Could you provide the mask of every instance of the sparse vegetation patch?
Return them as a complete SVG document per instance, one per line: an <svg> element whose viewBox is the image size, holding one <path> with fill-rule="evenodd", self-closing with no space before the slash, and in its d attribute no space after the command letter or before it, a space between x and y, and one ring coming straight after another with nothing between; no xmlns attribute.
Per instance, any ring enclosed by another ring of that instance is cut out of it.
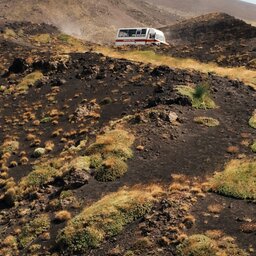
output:
<svg viewBox="0 0 256 256"><path fill-rule="evenodd" d="M17 90L20 92L26 92L28 90L29 86L33 86L37 81L43 78L43 74L39 71L35 71L35 72L29 74L23 78L21 82L17 85Z"/></svg>
<svg viewBox="0 0 256 256"><path fill-rule="evenodd" d="M197 87L185 86L181 86L177 87L178 92L182 95L186 96L191 100L193 108L206 109L211 109L216 108L216 104L214 102L210 97L210 93L208 84L207 83L203 83L196 86Z"/></svg>
<svg viewBox="0 0 256 256"><path fill-rule="evenodd" d="M218 126L220 124L218 120L210 117L198 116L200 117L195 117L194 120L196 123L201 124L205 126L212 127Z"/></svg>
<svg viewBox="0 0 256 256"><path fill-rule="evenodd" d="M25 225L21 230L21 232L18 237L18 241L19 245L23 248L30 244L35 239L41 234L46 231L50 228L50 220L48 215L47 214L43 214L39 216Z"/></svg>
<svg viewBox="0 0 256 256"><path fill-rule="evenodd" d="M225 167L223 172L216 173L212 179L210 180L211 186L212 191L228 196L245 199L256 199L256 189L255 185L256 181L256 159L243 159L241 160L233 160L228 163Z"/></svg>
<svg viewBox="0 0 256 256"><path fill-rule="evenodd" d="M51 38L50 34L49 34L45 33L47 34L39 34L32 37L32 40L38 43L46 44L51 42Z"/></svg>
<svg viewBox="0 0 256 256"><path fill-rule="evenodd" d="M92 160L91 165L96 171L95 178L99 181L113 181L122 176L126 173L128 167L125 161L133 156L133 152L130 148L134 141L134 136L128 133L127 131L119 129L115 129L107 132L105 134L97 136L96 141L87 149L87 153Z"/></svg>
<svg viewBox="0 0 256 256"><path fill-rule="evenodd" d="M161 188L157 186L152 186L145 188L136 188L128 189L124 188L117 192L109 194L97 202L86 208L78 215L69 221L66 227L58 234L57 241L58 245L66 251L73 253L83 253L92 248L96 248L103 242L106 237L110 237L116 235L123 230L125 226L146 214L152 207L155 195L161 192Z"/></svg>
<svg viewBox="0 0 256 256"><path fill-rule="evenodd" d="M206 235L202 234L196 234L190 236L183 241L177 248L177 252L178 256L216 256L220 255L231 256L248 256L247 252L239 248L238 247L235 243L233 238L229 237L223 237L222 235L218 238L220 239L215 239L211 238Z"/></svg>
<svg viewBox="0 0 256 256"><path fill-rule="evenodd" d="M22 178L18 185L17 189L18 195L26 195L33 192L40 187L50 182L54 181L58 177L62 177L66 173L71 170L85 171L85 172L89 170L90 165L90 161L89 157L85 156L74 156L74 159L71 161L69 161L63 157L46 161L39 164L34 166L34 170L27 175L26 177Z"/></svg>

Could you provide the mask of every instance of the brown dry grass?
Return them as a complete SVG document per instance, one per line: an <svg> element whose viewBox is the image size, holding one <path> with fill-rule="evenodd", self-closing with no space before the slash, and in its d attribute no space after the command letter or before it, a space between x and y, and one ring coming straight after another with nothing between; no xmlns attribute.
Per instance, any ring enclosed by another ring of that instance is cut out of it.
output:
<svg viewBox="0 0 256 256"><path fill-rule="evenodd" d="M252 88L256 90L256 72L252 70L249 70L243 67L239 67L229 68L221 67L214 63L203 63L192 59L186 58L188 59L176 58L172 57L155 53L154 51L141 51L137 50L133 51L121 52L112 48L102 47L104 46L99 46L95 48L95 52L100 52L107 56L117 58L123 58L134 61L147 63L151 63L155 65L166 65L172 68L179 68L183 69L196 70L201 72L206 73L210 72L223 77L229 77L230 79L237 80L237 79L252 87Z"/></svg>

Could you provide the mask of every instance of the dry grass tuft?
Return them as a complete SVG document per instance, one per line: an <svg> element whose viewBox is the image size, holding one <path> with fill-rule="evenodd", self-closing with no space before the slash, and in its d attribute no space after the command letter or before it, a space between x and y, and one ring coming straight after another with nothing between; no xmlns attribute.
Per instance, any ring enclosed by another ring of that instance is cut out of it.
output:
<svg viewBox="0 0 256 256"><path fill-rule="evenodd" d="M226 150L227 152L231 154L235 154L239 153L239 147L237 146L229 146Z"/></svg>
<svg viewBox="0 0 256 256"><path fill-rule="evenodd" d="M195 117L194 120L196 123L201 124L205 126L212 127L219 126L219 124L220 124L218 120L210 117L198 116L200 117Z"/></svg>
<svg viewBox="0 0 256 256"><path fill-rule="evenodd" d="M256 78L255 71L247 69L244 67L235 67L231 68L221 67L214 63L204 63L191 59L177 58L164 55L158 54L151 50L143 51L138 50L125 52L125 51L120 52L117 50L112 49L108 47L101 46L97 46L94 51L102 53L106 56L117 58L124 58L129 60L147 63L151 63L158 66L162 65L166 65L172 68L177 68L195 70L205 73L214 73L217 75L224 77L229 77L230 79L237 80L237 79L242 81L256 90Z"/></svg>
<svg viewBox="0 0 256 256"><path fill-rule="evenodd" d="M64 222L71 219L71 213L65 210L61 210L63 211L56 212L54 218L55 221L58 222Z"/></svg>
<svg viewBox="0 0 256 256"><path fill-rule="evenodd" d="M220 204L212 204L207 207L207 208L209 212L214 214L218 214L223 210L223 206Z"/></svg>

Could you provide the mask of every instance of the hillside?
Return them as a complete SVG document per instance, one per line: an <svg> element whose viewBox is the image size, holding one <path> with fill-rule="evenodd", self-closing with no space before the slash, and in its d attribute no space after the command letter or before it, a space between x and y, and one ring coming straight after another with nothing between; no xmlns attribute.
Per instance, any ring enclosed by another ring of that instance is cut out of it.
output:
<svg viewBox="0 0 256 256"><path fill-rule="evenodd" d="M200 16L198 15L214 12L224 12L228 14L244 20L251 21L255 21L255 13L256 5L248 3L238 0L227 0L223 1L219 0L215 1L209 0L195 0L197 1L189 0L182 1L176 0L171 1L167 0L146 0L149 2L167 8L169 8L190 14L192 16Z"/></svg>
<svg viewBox="0 0 256 256"><path fill-rule="evenodd" d="M250 25L241 20L237 19L232 16L222 13L213 13L186 20L171 26L161 28L164 32L168 41L171 45L164 50L166 52L175 57L189 58L197 59L204 62L215 62L223 66L246 66L256 70L256 65L255 61L256 55L256 27Z"/></svg>
<svg viewBox="0 0 256 256"><path fill-rule="evenodd" d="M69 0L53 1L55 0L44 1L40 0L38 1L26 0L21 2L17 0L4 0L0 1L1 17L3 19L18 21L30 21L36 23L40 23L45 22L56 26L65 33L72 34L93 42L108 43L113 42L117 27L134 26L147 26L160 27L169 25L181 20L211 12L224 12L242 19L255 22L256 5L249 4L239 1L234 0L216 1L192 1L188 0L184 1L176 1L130 0L132 1L123 0L119 1L115 0L104 0L99 2L91 0L78 0L80 1Z"/></svg>
<svg viewBox="0 0 256 256"><path fill-rule="evenodd" d="M144 52L137 50L138 62L129 60L125 52L86 43L62 33L55 27L45 24L33 24L26 22L0 23L1 61L0 76L0 255L59 255L132 256L136 255L189 256L216 255L239 256L253 256L256 250L255 241L256 224L255 213L255 152L256 124L255 101L255 91L245 83L239 80L193 69L176 68L163 62L160 66L149 64L150 60L140 58ZM124 58L111 57L101 54L104 50L108 55L115 54Z"/></svg>

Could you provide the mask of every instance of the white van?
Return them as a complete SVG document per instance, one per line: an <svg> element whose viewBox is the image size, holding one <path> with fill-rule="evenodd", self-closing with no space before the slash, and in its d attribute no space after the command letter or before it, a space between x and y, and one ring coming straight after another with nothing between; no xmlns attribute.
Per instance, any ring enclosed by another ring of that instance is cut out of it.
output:
<svg viewBox="0 0 256 256"><path fill-rule="evenodd" d="M162 45L160 44L168 45L168 43L167 43L163 32L159 30L152 28L120 28L118 31L115 42L116 47L117 46L130 45L151 45L149 44Z"/></svg>

